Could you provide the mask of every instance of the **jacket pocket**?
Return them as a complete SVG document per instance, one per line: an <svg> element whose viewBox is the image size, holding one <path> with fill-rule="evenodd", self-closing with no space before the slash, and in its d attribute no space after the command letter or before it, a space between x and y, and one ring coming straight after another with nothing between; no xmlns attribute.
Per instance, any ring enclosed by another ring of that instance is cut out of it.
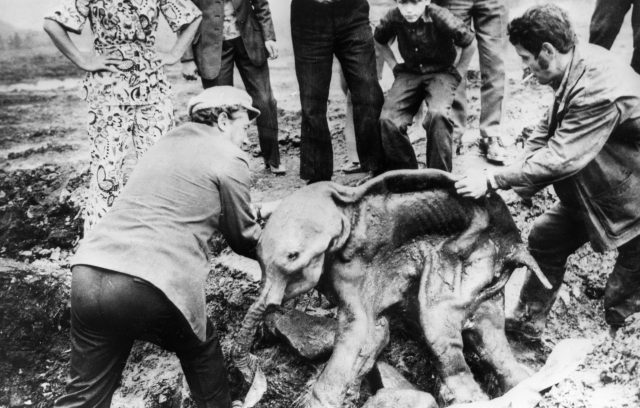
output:
<svg viewBox="0 0 640 408"><path fill-rule="evenodd" d="M594 212L601 221L607 233L614 237L623 233L630 227L636 224L640 217L640 179L636 175L631 173L618 184L610 189L595 196L591 196Z"/></svg>

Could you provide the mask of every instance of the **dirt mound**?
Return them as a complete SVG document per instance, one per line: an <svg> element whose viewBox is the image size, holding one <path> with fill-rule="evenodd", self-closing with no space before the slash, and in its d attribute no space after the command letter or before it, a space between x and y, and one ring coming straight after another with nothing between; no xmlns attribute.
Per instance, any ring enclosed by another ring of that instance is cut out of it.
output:
<svg viewBox="0 0 640 408"><path fill-rule="evenodd" d="M54 397L60 394L66 380L69 345L68 333L69 321L68 297L70 284L68 271L50 262L37 261L30 265L0 258L0 406L35 406L41 402L47 402L42 407L52 405Z"/></svg>
<svg viewBox="0 0 640 408"><path fill-rule="evenodd" d="M88 172L80 174L71 168L48 164L34 169L10 171L0 170L0 256L29 258L60 257L60 250L71 249L80 233L82 221L79 215L82 192L88 181Z"/></svg>
<svg viewBox="0 0 640 408"><path fill-rule="evenodd" d="M606 335L602 336L600 343L587 358L581 368L567 379L549 391L540 405L541 408L554 408L558 407L571 408L631 408L640 406L640 315L635 315L629 325L619 330L615 337Z"/></svg>

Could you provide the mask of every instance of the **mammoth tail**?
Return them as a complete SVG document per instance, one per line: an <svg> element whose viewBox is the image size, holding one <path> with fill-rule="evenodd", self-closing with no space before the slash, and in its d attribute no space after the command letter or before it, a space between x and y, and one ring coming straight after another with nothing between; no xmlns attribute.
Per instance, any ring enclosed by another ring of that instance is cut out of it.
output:
<svg viewBox="0 0 640 408"><path fill-rule="evenodd" d="M515 250L510 253L504 263L499 273L494 279L491 284L479 293L473 301L473 307L468 310L473 310L483 302L488 299L494 296L503 289L515 269L519 267L527 267L540 281L546 289L552 289L552 285L540 269L537 263L524 244L521 243L516 246Z"/></svg>

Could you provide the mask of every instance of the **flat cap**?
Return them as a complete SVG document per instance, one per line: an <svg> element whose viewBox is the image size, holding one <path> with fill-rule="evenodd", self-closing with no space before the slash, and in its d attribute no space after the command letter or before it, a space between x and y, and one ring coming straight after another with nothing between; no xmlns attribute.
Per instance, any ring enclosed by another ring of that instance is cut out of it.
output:
<svg viewBox="0 0 640 408"><path fill-rule="evenodd" d="M188 112L190 116L195 112L205 109L236 105L244 107L248 112L250 120L261 114L259 110L252 106L252 99L246 91L230 86L216 86L204 90L199 94L190 99L188 105Z"/></svg>

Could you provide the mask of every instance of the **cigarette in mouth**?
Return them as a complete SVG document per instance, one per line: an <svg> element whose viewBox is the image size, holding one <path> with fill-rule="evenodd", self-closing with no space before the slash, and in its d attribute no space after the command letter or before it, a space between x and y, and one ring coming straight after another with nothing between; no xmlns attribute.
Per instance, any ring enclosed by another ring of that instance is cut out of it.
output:
<svg viewBox="0 0 640 408"><path fill-rule="evenodd" d="M535 74L531 73L530 74L523 78L522 81L523 83L526 82L531 79L534 75Z"/></svg>

